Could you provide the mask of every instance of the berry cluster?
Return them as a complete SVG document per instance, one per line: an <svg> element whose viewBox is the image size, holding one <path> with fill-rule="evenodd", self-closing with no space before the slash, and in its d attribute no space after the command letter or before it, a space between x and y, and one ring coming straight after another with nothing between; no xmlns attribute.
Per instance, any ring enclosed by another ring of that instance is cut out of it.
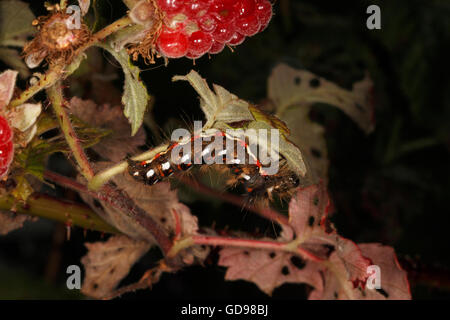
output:
<svg viewBox="0 0 450 320"><path fill-rule="evenodd" d="M197 59L206 53L215 54L221 52L226 44L234 46L242 43L247 36L252 36L261 31L267 26L272 16L272 4L267 0L157 0L158 7L164 12L164 22L157 40L158 51L163 55L169 58L187 57L193 59Z"/></svg>
<svg viewBox="0 0 450 320"><path fill-rule="evenodd" d="M12 137L13 139L13 134L12 130L7 121L4 117L0 116L0 178L4 176L8 170L13 158L13 144Z"/></svg>

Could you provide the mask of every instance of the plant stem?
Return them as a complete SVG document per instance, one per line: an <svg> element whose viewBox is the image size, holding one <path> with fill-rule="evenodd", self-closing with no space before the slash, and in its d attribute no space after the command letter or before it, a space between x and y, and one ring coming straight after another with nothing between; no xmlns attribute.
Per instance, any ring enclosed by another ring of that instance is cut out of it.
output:
<svg viewBox="0 0 450 320"><path fill-rule="evenodd" d="M116 32L133 23L131 19L127 16L126 16L117 20L99 31L93 35L92 36L89 41L84 44L77 49L75 53L75 56L80 54L93 45L103 40L110 35L115 32Z"/></svg>
<svg viewBox="0 0 450 320"><path fill-rule="evenodd" d="M167 254L171 248L173 243L172 241L161 228L158 223L142 209L135 204L131 198L123 192L106 185L98 192L88 190L87 187L71 179L52 172L47 171L43 174L45 178L58 184L78 192L84 192L100 200L105 202L110 206L122 212L137 222L149 232L156 241L164 253Z"/></svg>
<svg viewBox="0 0 450 320"><path fill-rule="evenodd" d="M297 254L307 259L318 262L324 261L310 252L300 247L292 249L291 242L282 242L271 240L244 239L240 238L214 236L194 235L176 242L168 254L169 258L175 256L179 251L193 245L205 245L216 246L235 247L281 251L289 252L295 254Z"/></svg>
<svg viewBox="0 0 450 320"><path fill-rule="evenodd" d="M9 109L15 107L24 103L31 98L37 93L42 90L49 87L55 83L55 82L64 77L64 67L57 65L47 71L45 75L42 76L40 80L33 85L28 88L20 94L17 98L12 100L9 105ZM121 18L94 34L90 39L90 40L76 50L73 60L74 60L87 49L95 44L100 41L104 40L108 36L132 23L131 19L127 15L126 17Z"/></svg>
<svg viewBox="0 0 450 320"><path fill-rule="evenodd" d="M0 209L3 210L13 211L17 213L31 215L62 222L71 226L78 226L82 228L109 233L119 233L115 228L108 224L99 217L87 206L74 203L53 198L44 194L35 193L28 197L26 204L17 203L17 202L13 197L9 196L0 198Z"/></svg>
<svg viewBox="0 0 450 320"><path fill-rule="evenodd" d="M24 91L16 98L11 101L8 108L13 108L20 105L24 103L31 98L41 90L49 87L57 81L61 76L63 68L59 67L55 67L49 70L48 70L46 74L41 77L35 84L29 87Z"/></svg>
<svg viewBox="0 0 450 320"><path fill-rule="evenodd" d="M94 175L94 173L85 154L82 146L73 128L68 114L65 109L65 104L62 92L61 82L59 81L47 90L48 97L52 104L55 113L59 122L61 129L70 148L76 161L79 166L84 177L89 181Z"/></svg>
<svg viewBox="0 0 450 320"><path fill-rule="evenodd" d="M117 164L102 171L97 174L89 181L88 186L89 190L98 190L107 182L114 176L123 172L127 169L128 165L125 161ZM150 159L158 153L167 149L168 144L165 144L152 149L146 152L132 158L132 160L138 161Z"/></svg>

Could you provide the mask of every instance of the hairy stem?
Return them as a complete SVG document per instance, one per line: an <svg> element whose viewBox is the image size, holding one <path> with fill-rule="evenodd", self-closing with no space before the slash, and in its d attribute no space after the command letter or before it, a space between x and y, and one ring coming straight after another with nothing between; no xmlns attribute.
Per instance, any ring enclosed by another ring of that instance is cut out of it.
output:
<svg viewBox="0 0 450 320"><path fill-rule="evenodd" d="M99 31L92 36L89 41L84 44L76 50L75 55L79 55L80 54L90 47L106 38L108 36L115 32L116 32L133 23L131 19L127 16L117 20Z"/></svg>
<svg viewBox="0 0 450 320"><path fill-rule="evenodd" d="M89 181L94 175L94 173L85 154L82 146L80 142L70 121L68 113L66 112L64 99L63 97L61 83L58 81L51 87L47 90L47 94L58 120L62 131L83 176Z"/></svg>
<svg viewBox="0 0 450 320"><path fill-rule="evenodd" d="M87 206L57 199L44 194L35 193L28 197L26 204L17 203L17 202L13 197L9 196L0 198L0 209L3 210L12 211L21 214L25 214L44 218L61 222L71 226L76 226L87 229L110 233L119 233L116 229L104 221L98 216Z"/></svg>
<svg viewBox="0 0 450 320"><path fill-rule="evenodd" d="M53 172L45 171L44 176L45 178L55 183L78 192L84 192L104 202L108 205L120 211L137 222L151 234L165 254L171 249L173 243L172 241L161 228L159 224L141 208L137 206L129 196L123 192L106 185L98 192L88 190L87 187L69 178L65 177Z"/></svg>
<svg viewBox="0 0 450 320"><path fill-rule="evenodd" d="M91 190L98 190L114 176L123 172L128 168L128 164L124 161L106 169L100 172L91 179L88 184L88 188ZM168 145L167 144L155 148L148 151L132 158L133 160L138 161L151 159L155 155L160 152L166 150Z"/></svg>
<svg viewBox="0 0 450 320"><path fill-rule="evenodd" d="M31 98L40 91L51 86L57 81L65 76L64 70L65 66L60 66L56 65L50 69L42 76L40 80L22 92L17 98L13 99L9 105L10 109L24 103ZM77 49L74 55L74 60L87 49L105 38L113 33L118 31L123 28L132 23L131 19L127 16L119 19L96 33L91 37L89 41Z"/></svg>

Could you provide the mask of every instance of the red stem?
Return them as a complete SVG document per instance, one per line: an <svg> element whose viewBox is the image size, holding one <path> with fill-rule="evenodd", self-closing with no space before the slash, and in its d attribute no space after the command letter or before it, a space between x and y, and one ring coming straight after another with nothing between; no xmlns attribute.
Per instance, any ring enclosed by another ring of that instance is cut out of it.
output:
<svg viewBox="0 0 450 320"><path fill-rule="evenodd" d="M195 235L191 237L195 244L217 246L239 247L243 247L257 249L261 249L283 251L288 243L284 242L280 242L267 240L243 239L228 237L209 236L199 235ZM316 256L310 252L302 248L298 247L296 253L310 260L320 262L324 260Z"/></svg>

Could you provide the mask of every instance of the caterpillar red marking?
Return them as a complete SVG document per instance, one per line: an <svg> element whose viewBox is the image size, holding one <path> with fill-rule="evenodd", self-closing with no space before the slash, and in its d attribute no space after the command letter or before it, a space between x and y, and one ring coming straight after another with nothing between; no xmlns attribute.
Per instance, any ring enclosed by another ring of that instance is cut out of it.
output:
<svg viewBox="0 0 450 320"><path fill-rule="evenodd" d="M180 141L170 143L166 150L157 154L151 159L144 161L138 161L128 160L129 165L128 170L129 174L135 179L146 184L152 185L165 180L173 174L186 171L195 166L213 165L222 169L228 170L234 178L230 184L234 185L241 184L251 198L265 198L272 199L274 195L283 198L290 194L299 184L299 177L288 167L284 158L280 157L277 174L267 174L267 168L262 163L255 152L247 141L245 137L235 136L216 129L211 129L206 132L202 132ZM221 147L218 151L215 144L217 138L221 138L219 143ZM184 150L183 154L180 155L179 150ZM196 145L202 147L196 149ZM210 141L213 137L215 141Z"/></svg>

